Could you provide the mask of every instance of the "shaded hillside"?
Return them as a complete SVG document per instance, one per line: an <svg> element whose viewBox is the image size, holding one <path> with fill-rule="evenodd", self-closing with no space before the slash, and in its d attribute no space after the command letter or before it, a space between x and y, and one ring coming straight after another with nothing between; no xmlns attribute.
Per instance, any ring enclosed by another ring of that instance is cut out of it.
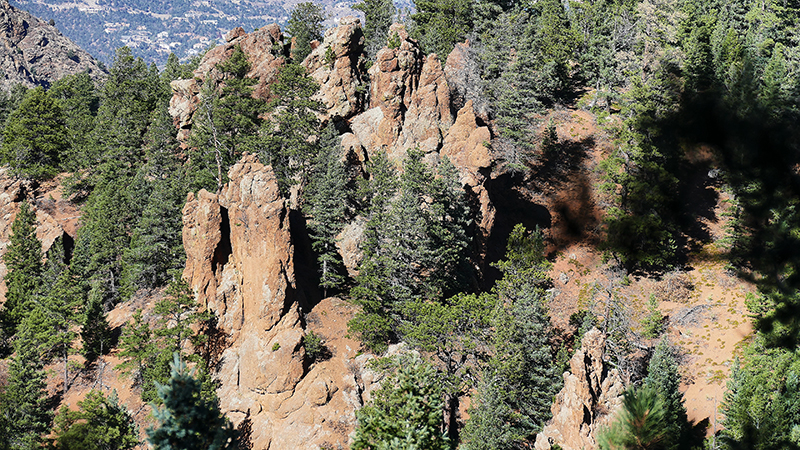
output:
<svg viewBox="0 0 800 450"><path fill-rule="evenodd" d="M47 87L63 76L86 72L96 81L105 77L105 70L99 66L96 60L88 53L62 34L56 27L22 10L12 7L7 0L3 0L0 4L0 23L2 27L0 51L0 63L4 78L0 87L6 91L16 84L22 84L28 87L39 86Z"/></svg>

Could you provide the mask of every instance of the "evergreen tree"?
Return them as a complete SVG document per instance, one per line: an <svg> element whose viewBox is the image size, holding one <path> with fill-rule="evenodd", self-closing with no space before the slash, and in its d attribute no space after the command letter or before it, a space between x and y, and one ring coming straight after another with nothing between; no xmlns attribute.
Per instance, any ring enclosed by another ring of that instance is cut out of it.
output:
<svg viewBox="0 0 800 450"><path fill-rule="evenodd" d="M185 363L175 354L170 378L167 384L158 384L158 394L164 406L155 412L155 416L159 423L159 427L147 429L148 441L155 450L176 450L181 449L220 450L234 447L236 433L230 422L220 411L218 405L201 398L201 384L188 370Z"/></svg>
<svg viewBox="0 0 800 450"><path fill-rule="evenodd" d="M193 189L205 188L212 191L219 190L227 180L227 171L241 156L246 151L255 151L254 139L261 120L258 115L264 111L264 102L252 97L253 86L257 81L246 76L250 70L251 66L240 46L237 45L228 59L217 64L214 69L222 80L220 86L215 86L210 77L201 89L201 102L195 115L196 119L190 139L190 184Z"/></svg>
<svg viewBox="0 0 800 450"><path fill-rule="evenodd" d="M614 422L609 427L598 434L598 443L601 450L651 450L664 449L667 430L666 412L661 398L655 390L650 388L644 388L636 390L629 389L624 394L622 410L618 414Z"/></svg>
<svg viewBox="0 0 800 450"><path fill-rule="evenodd" d="M468 211L452 165L445 159L439 167L439 178L423 163L421 151L410 150L404 164L404 172L400 179L400 195L390 202L391 172L383 168L387 162L375 167L380 170L374 176L374 189L370 199L370 213L364 246L365 254L351 296L362 308L349 325L351 332L360 336L364 344L371 349L381 351L389 340L398 337L397 325L402 321L404 309L409 302L417 298L439 300L443 296L456 292L465 285L465 279L469 241L467 231L469 220Z"/></svg>
<svg viewBox="0 0 800 450"><path fill-rule="evenodd" d="M48 91L51 97L57 101L63 110L68 138L69 146L61 155L61 167L67 171L76 171L88 168L92 162L86 159L90 151L91 137L93 132L95 119L97 115L100 103L100 94L88 73L64 76L55 82Z"/></svg>
<svg viewBox="0 0 800 450"><path fill-rule="evenodd" d="M318 3L309 1L298 3L294 8L291 13L288 21L286 30L293 39L294 43L292 58L294 64L300 64L311 52L311 48L310 43L315 40L322 41L324 28L323 23L325 21L324 6Z"/></svg>
<svg viewBox="0 0 800 450"><path fill-rule="evenodd" d="M678 365L673 354L673 349L665 337L657 345L648 365L648 373L643 385L656 391L661 398L664 404L666 428L664 448L671 450L688 448L692 446L690 433L691 429L683 401L683 396L679 390L681 379L678 369Z"/></svg>
<svg viewBox="0 0 800 450"><path fill-rule="evenodd" d="M48 294L35 298L31 305L31 309L21 324L18 339L21 345L37 348L43 356L44 363L48 363L54 360L60 360L63 379L63 391L65 395L70 385L69 355L74 354L73 343L78 334L74 330L80 319L82 293L74 278L70 275L69 270L64 270Z"/></svg>
<svg viewBox="0 0 800 450"><path fill-rule="evenodd" d="M94 390L89 392L83 400L78 402L78 410L71 410L63 405L55 419L51 448L58 450L127 450L135 448L139 445L137 426L131 414L124 405L120 404L115 390L108 398L99 391Z"/></svg>
<svg viewBox="0 0 800 450"><path fill-rule="evenodd" d="M551 399L560 387L560 367L554 363L555 357L550 345L553 332L545 307L545 288L549 280L546 274L550 264L544 258L544 245L541 233L530 233L518 224L509 236L506 259L496 265L504 273L495 290L499 300L490 320L494 333L492 340L494 353L483 371L478 389L464 433L465 449L507 449L518 448L534 438L550 417Z"/></svg>
<svg viewBox="0 0 800 450"><path fill-rule="evenodd" d="M125 376L130 376L135 384L147 388L152 384L148 378L148 372L158 352L158 348L153 339L153 334L149 324L145 321L142 311L138 310L133 316L131 321L123 327L118 346L120 350L119 357L125 360L116 367Z"/></svg>
<svg viewBox="0 0 800 450"><path fill-rule="evenodd" d="M37 346L22 345L22 340L18 340L15 346L15 354L8 368L8 382L0 397L0 409L7 432L6 438L8 443L8 448L12 450L28 450L38 447L42 441L44 433L49 430L52 415L47 406L48 399L47 392L46 376L40 350Z"/></svg>
<svg viewBox="0 0 800 450"><path fill-rule="evenodd" d="M410 16L414 24L411 30L412 37L418 39L425 53L436 53L443 62L457 43L463 41L471 30L473 25L473 15L472 8L473 2L466 0L414 0L416 12Z"/></svg>
<svg viewBox="0 0 800 450"><path fill-rule="evenodd" d="M307 74L304 67L293 62L281 68L276 83L271 86L271 92L274 98L269 104L270 120L263 124L261 130L263 149L258 155L263 164L270 164L275 171L281 191L284 195L288 194L289 187L295 184L301 184L310 164L314 160L318 150L317 138L320 132L320 124L315 112L322 111L322 103L312 99L319 89L319 85Z"/></svg>
<svg viewBox="0 0 800 450"><path fill-rule="evenodd" d="M51 178L58 173L62 156L69 147L68 135L63 112L60 106L42 87L29 90L17 109L9 116L3 132L3 142L0 148L0 161L10 165L14 174L37 180Z"/></svg>
<svg viewBox="0 0 800 450"><path fill-rule="evenodd" d="M310 175L309 184L305 191L306 201L304 209L311 219L309 225L313 249L318 255L317 260L320 267L320 285L324 290L326 297L328 289L340 287L344 280L341 274L343 265L336 246L336 237L344 226L347 208L347 179L344 165L342 161L338 135L333 124L329 124L320 139L320 150L315 159Z"/></svg>
<svg viewBox="0 0 800 450"><path fill-rule="evenodd" d="M365 43L364 47L366 52L370 57L374 57L381 48L386 45L390 26L396 12L396 8L392 0L364 0L352 6L353 9L363 12L365 16L364 30Z"/></svg>
<svg viewBox="0 0 800 450"><path fill-rule="evenodd" d="M148 145L146 151L147 163L140 168L137 178L144 179L145 190L149 192L142 214L132 232L129 246L123 253L123 266L121 274L121 288L125 297L132 295L136 290L142 288L151 289L167 285L173 270L183 267L185 256L182 243L182 210L187 190L178 157L178 146L173 125L165 103L154 112L150 129L147 136Z"/></svg>
<svg viewBox="0 0 800 450"><path fill-rule="evenodd" d="M445 450L450 448L450 441L441 433L442 419L442 394L434 368L416 356L403 361L398 371L383 382L380 389L374 392L371 402L356 412L357 424L354 440L351 449L356 450L410 450L414 449Z"/></svg>
<svg viewBox="0 0 800 450"><path fill-rule="evenodd" d="M86 308L80 334L83 344L82 353L88 362L93 362L99 357L107 353L111 350L112 338L112 331L108 323L102 302L97 298L90 300Z"/></svg>
<svg viewBox="0 0 800 450"><path fill-rule="evenodd" d="M27 201L23 201L20 206L20 210L12 225L10 241L7 251L3 256L3 260L6 265L7 273L4 279L7 288L6 300L0 313L0 317L6 340L14 335L18 326L26 315L32 308L33 300L39 292L42 274L42 250L41 243L36 236L35 215Z"/></svg>

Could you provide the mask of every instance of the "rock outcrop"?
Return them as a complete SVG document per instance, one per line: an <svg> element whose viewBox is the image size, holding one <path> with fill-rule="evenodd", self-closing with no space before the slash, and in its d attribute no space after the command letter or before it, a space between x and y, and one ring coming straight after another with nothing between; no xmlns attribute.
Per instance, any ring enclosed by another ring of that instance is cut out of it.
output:
<svg viewBox="0 0 800 450"><path fill-rule="evenodd" d="M366 60L363 53L364 38L359 19L354 17L348 17L340 20L340 26L326 31L323 41L306 58L302 64L314 80L321 86L315 98L325 104L326 112L322 120L325 122L331 117L347 120L363 111L367 96L364 65Z"/></svg>
<svg viewBox="0 0 800 450"><path fill-rule="evenodd" d="M534 448L538 450L550 450L555 444L566 450L575 450L597 448L595 434L599 428L609 423L615 413L622 404L622 394L625 388L624 383L617 370L608 366L604 361L605 337L596 327L585 334L581 347L570 360L570 372L564 372L564 386L557 396L551 409L553 416L552 420L537 436Z"/></svg>
<svg viewBox="0 0 800 450"><path fill-rule="evenodd" d="M12 7L7 0L0 0L0 70L4 75L0 82L0 89L9 90L14 84L22 84L28 87L41 86L48 86L64 76L86 71L93 79L98 80L105 77L105 73L94 58L61 33L56 27L22 10Z"/></svg>
<svg viewBox="0 0 800 450"><path fill-rule="evenodd" d="M354 410L360 406L359 388L354 374L343 370L334 370L325 365L315 365L309 372L302 341L305 333L295 281L294 252L285 200L280 195L275 175L271 167L260 164L254 156L247 155L229 171L230 182L217 195L202 190L196 195L190 193L184 211L183 241L188 254L184 275L200 299L217 318L221 339L216 376L221 384L218 391L222 409L238 427L247 421L253 448L294 449L316 449L324 443L347 444L347 435L354 425Z"/></svg>
<svg viewBox="0 0 800 450"><path fill-rule="evenodd" d="M61 190L57 182L46 186L40 186L30 181L8 175L7 169L3 168L0 172L0 255L4 254L10 242L11 228L19 210L21 202L28 201L36 215L37 238L42 242L42 249L45 254L58 239L70 250L75 237L80 213L76 205L61 197ZM6 283L2 282L0 286L0 305L5 299ZM0 258L0 281L5 277L6 271L5 263Z"/></svg>
<svg viewBox="0 0 800 450"><path fill-rule="evenodd" d="M170 102L170 113L179 125L179 140L185 141L191 128L193 115L201 100L200 91L204 82L212 82L216 87L222 80L222 76L215 68L217 64L228 59L238 44L246 55L251 66L246 76L258 80L253 91L253 97L268 100L270 95L269 86L275 82L280 68L284 65L288 50L279 26L274 23L248 34L240 27L231 30L226 36L226 43L213 48L206 53L195 72L192 79L175 80L171 84L173 95Z"/></svg>

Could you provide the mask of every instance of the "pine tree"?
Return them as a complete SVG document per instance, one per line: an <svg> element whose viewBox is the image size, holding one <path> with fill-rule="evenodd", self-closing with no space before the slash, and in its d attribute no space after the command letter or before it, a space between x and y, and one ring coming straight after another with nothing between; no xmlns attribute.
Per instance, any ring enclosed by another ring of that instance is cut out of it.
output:
<svg viewBox="0 0 800 450"><path fill-rule="evenodd" d="M69 270L64 270L48 294L35 298L32 304L32 310L28 313L20 326L21 330L18 334L18 340L21 345L37 348L43 356L43 362L48 363L54 360L60 360L64 395L68 390L70 383L70 375L69 356L74 353L73 344L77 334L74 330L80 319L82 292Z"/></svg>
<svg viewBox="0 0 800 450"><path fill-rule="evenodd" d="M366 52L370 57L374 57L381 48L386 45L389 31L394 16L396 12L396 8L392 0L364 0L352 6L353 9L363 12L365 16L364 31L365 43L364 47Z"/></svg>
<svg viewBox="0 0 800 450"><path fill-rule="evenodd" d="M545 306L545 287L549 281L546 275L549 265L544 256L544 242L540 232L530 233L518 224L509 236L506 259L496 265L504 274L494 290L499 298L490 320L495 333L492 339L494 354L483 371L477 393L464 434L467 449L507 449L518 448L539 432L549 418L551 400L560 386L559 370L550 343L553 331Z"/></svg>
<svg viewBox="0 0 800 450"><path fill-rule="evenodd" d="M644 381L643 385L656 391L664 403L665 419L667 426L664 448L671 450L691 447L690 436L691 427L688 421L686 409L684 405L683 395L679 391L681 377L678 371L678 365L673 354L673 350L665 336L657 345L648 365L648 374Z"/></svg>
<svg viewBox="0 0 800 450"><path fill-rule="evenodd" d="M600 449L605 450L656 450L665 448L664 442L667 437L667 425L663 401L656 391L650 388L630 389L623 394L623 408L617 415L614 422L607 428L599 433L597 438Z"/></svg>
<svg viewBox="0 0 800 450"><path fill-rule="evenodd" d="M3 421L8 432L6 437L10 450L27 450L38 447L42 441L44 433L49 430L52 415L47 406L48 399L47 392L46 376L40 350L37 346L22 345L23 340L18 340L15 346L15 354L8 368L8 384L0 396L0 412L3 416Z"/></svg>
<svg viewBox="0 0 800 450"><path fill-rule="evenodd" d="M270 120L263 123L261 130L263 149L258 155L261 161L272 166L275 171L281 191L284 195L288 195L289 187L296 184L304 184L303 179L318 150L316 140L320 132L320 124L315 112L322 111L322 103L312 99L319 89L319 85L307 74L304 67L293 62L281 68L277 81L270 89L274 98L269 104Z"/></svg>
<svg viewBox="0 0 800 450"><path fill-rule="evenodd" d="M139 445L137 426L131 414L125 406L120 404L116 392L112 392L110 396L106 397L99 391L94 390L89 392L83 400L78 402L78 410L70 410L64 404L56 417L51 440L51 445L54 450L127 450L135 448Z"/></svg>
<svg viewBox="0 0 800 450"><path fill-rule="evenodd" d="M288 21L286 30L293 39L295 41L292 56L293 63L300 64L311 52L311 47L310 43L315 40L322 41L324 28L323 23L325 21L324 6L318 3L310 1L299 3L295 6L291 13Z"/></svg>
<svg viewBox="0 0 800 450"><path fill-rule="evenodd" d="M309 176L309 184L305 191L306 201L304 209L311 219L309 224L312 247L318 255L317 260L320 267L320 284L327 297L327 290L341 286L345 278L341 274L343 265L336 246L336 237L344 226L347 208L347 179L344 165L342 161L338 135L333 124L329 124L320 139L320 148Z"/></svg>
<svg viewBox="0 0 800 450"><path fill-rule="evenodd" d="M7 288L6 300L0 313L0 318L6 339L14 335L18 326L26 315L32 308L33 299L38 295L42 274L42 249L40 241L36 238L35 215L27 201L23 201L12 227L9 246L2 259L6 265L7 273L4 279Z"/></svg>
<svg viewBox="0 0 800 450"><path fill-rule="evenodd" d="M356 412L357 424L354 440L351 449L356 450L379 449L408 450L416 449L437 450L451 449L449 439L441 433L442 419L442 392L437 380L436 372L432 366L424 362L418 356L402 362L398 371L383 382L380 389L374 392L371 402Z"/></svg>
<svg viewBox="0 0 800 450"><path fill-rule="evenodd" d="M58 173L62 155L69 149L68 133L65 124L65 117L59 105L43 88L39 87L29 91L19 106L8 118L3 133L3 142L0 148L0 161L11 166L13 174L37 180L51 178Z"/></svg>
<svg viewBox="0 0 800 450"><path fill-rule="evenodd" d="M102 302L98 299L91 299L86 307L84 318L81 329L81 339L83 343L82 353L88 362L93 362L99 357L107 353L111 350L112 338L112 331L108 323Z"/></svg>
<svg viewBox="0 0 800 450"><path fill-rule="evenodd" d="M185 256L182 243L182 210L187 189L178 157L178 145L171 119L165 104L154 111L151 125L147 137L148 145L146 151L147 163L140 168L137 178L143 179L147 193L146 204L138 221L132 231L129 247L123 252L123 267L120 275L123 297L131 296L138 289L154 289L168 284L173 270L183 267Z"/></svg>
<svg viewBox="0 0 800 450"><path fill-rule="evenodd" d="M148 441L155 450L176 450L181 449L218 450L233 448L236 433L230 422L220 411L218 405L203 399L201 395L201 384L188 370L185 364L176 353L171 368L171 377L166 384L158 384L158 394L164 405L154 413L159 423L159 427L147 429Z"/></svg>
<svg viewBox="0 0 800 450"><path fill-rule="evenodd" d="M410 17L413 21L412 36L419 41L425 53L436 53L443 62L457 43L463 41L471 30L473 17L472 8L473 2L465 0L414 0L416 12Z"/></svg>
<svg viewBox="0 0 800 450"><path fill-rule="evenodd" d="M61 155L61 165L64 171L74 171L89 168L91 163L85 158L90 150L91 138L100 103L100 94L90 76L86 73L64 76L55 82L47 92L60 104L64 114L69 146Z"/></svg>
<svg viewBox="0 0 800 450"><path fill-rule="evenodd" d="M220 86L216 86L209 78L202 88L200 97L202 101L195 115L196 119L190 139L190 183L193 189L205 188L211 190L219 190L226 181L228 168L236 162L245 151L255 151L254 140L261 120L258 115L264 111L264 102L252 97L253 86L257 81L246 76L250 70L251 66L240 46L237 45L228 59L217 64L214 69L222 80Z"/></svg>

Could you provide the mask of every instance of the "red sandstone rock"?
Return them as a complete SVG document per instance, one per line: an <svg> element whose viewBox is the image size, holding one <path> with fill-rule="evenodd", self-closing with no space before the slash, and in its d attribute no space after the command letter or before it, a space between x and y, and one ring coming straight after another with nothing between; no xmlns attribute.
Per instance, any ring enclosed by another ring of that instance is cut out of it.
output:
<svg viewBox="0 0 800 450"><path fill-rule="evenodd" d="M570 360L570 372L564 372L564 386L557 396L551 410L554 416L550 422L536 438L535 450L549 450L555 443L565 450L575 450L597 448L595 434L600 427L607 425L621 405L623 392L625 388L623 381L616 369L607 367L603 361L605 336L595 327L584 336L581 348Z"/></svg>

